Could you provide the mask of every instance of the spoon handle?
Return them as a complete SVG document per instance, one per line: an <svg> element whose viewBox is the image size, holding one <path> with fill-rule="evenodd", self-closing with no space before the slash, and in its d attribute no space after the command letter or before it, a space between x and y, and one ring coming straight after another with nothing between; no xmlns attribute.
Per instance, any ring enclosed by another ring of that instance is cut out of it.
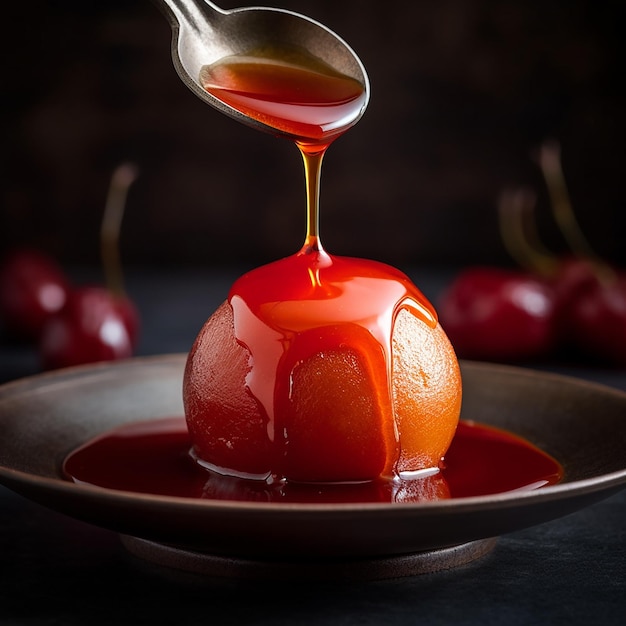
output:
<svg viewBox="0 0 626 626"><path fill-rule="evenodd" d="M207 25L213 25L218 18L227 12L208 0L153 0L165 14L173 27L180 27L187 26L198 33L201 27L205 30Z"/></svg>

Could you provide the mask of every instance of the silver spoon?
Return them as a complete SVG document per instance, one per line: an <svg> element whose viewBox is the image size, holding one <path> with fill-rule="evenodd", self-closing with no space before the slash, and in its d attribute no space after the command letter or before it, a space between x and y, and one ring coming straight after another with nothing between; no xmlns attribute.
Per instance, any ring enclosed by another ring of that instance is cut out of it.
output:
<svg viewBox="0 0 626 626"><path fill-rule="evenodd" d="M199 82L202 67L213 63L224 57L244 53L267 45L276 46L285 45L303 48L341 73L355 79L363 85L365 96L363 107L356 113L354 119L346 121L346 126L354 124L364 113L369 97L369 81L362 63L347 43L323 25L309 18L287 10L257 7L223 10L207 0L156 0L170 21L172 32L172 56L175 69L186 86L202 100L229 116L252 127L274 134L294 138L284 132L249 117L226 104L205 90Z"/></svg>

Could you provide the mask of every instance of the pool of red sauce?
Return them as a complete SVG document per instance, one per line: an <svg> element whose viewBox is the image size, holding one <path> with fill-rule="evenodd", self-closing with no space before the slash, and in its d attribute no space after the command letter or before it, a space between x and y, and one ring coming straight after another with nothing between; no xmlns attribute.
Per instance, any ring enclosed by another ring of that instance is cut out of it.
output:
<svg viewBox="0 0 626 626"><path fill-rule="evenodd" d="M452 444L439 471L431 475L409 479L384 480L347 484L311 484L283 483L269 485L262 481L254 481L219 475L199 466L189 455L191 444L184 417L173 417L128 424L100 435L69 454L63 465L64 477L70 481L111 489L156 495L259 502L315 503L400 502L422 502L534 489L558 483L563 477L562 467L557 461L525 440L508 432L472 422L461 421Z"/></svg>

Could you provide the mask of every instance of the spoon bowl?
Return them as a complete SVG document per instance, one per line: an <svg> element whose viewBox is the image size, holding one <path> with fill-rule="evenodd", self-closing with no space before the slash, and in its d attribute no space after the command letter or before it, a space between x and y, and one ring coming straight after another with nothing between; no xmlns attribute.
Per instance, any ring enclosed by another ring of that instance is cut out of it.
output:
<svg viewBox="0 0 626 626"><path fill-rule="evenodd" d="M169 20L172 30L172 59L176 70L184 84L203 101L225 114L245 124L272 134L293 138L290 134L250 117L226 104L205 90L200 83L201 69L227 56L243 54L265 47L297 47L318 58L338 72L356 80L362 84L365 92L365 103L352 120L346 120L346 126L354 124L364 113L369 97L369 81L362 63L345 41L326 27L312 19L290 11L280 9L257 7L223 10L207 0L156 0Z"/></svg>

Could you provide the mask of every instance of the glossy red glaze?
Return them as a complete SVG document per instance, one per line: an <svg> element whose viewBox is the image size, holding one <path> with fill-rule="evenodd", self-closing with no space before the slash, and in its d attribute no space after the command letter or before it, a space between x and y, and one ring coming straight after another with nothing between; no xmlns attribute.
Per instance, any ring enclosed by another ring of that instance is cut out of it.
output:
<svg viewBox="0 0 626 626"><path fill-rule="evenodd" d="M333 256L319 251L304 251L247 273L232 285L226 309L206 323L190 352L184 377L183 394L186 415L199 460L228 473L267 479L286 476L299 482L361 480L391 475L396 471L436 466L453 438L460 406L460 384L457 361L429 303L405 274L390 266L375 261ZM412 342L412 347L392 347L397 318L405 310L413 321L404 322L403 345ZM408 365L394 359L402 350L422 351ZM406 398L399 398L397 386L409 387ZM417 383L406 369L417 372ZM416 431L423 440L416 442Z"/></svg>

